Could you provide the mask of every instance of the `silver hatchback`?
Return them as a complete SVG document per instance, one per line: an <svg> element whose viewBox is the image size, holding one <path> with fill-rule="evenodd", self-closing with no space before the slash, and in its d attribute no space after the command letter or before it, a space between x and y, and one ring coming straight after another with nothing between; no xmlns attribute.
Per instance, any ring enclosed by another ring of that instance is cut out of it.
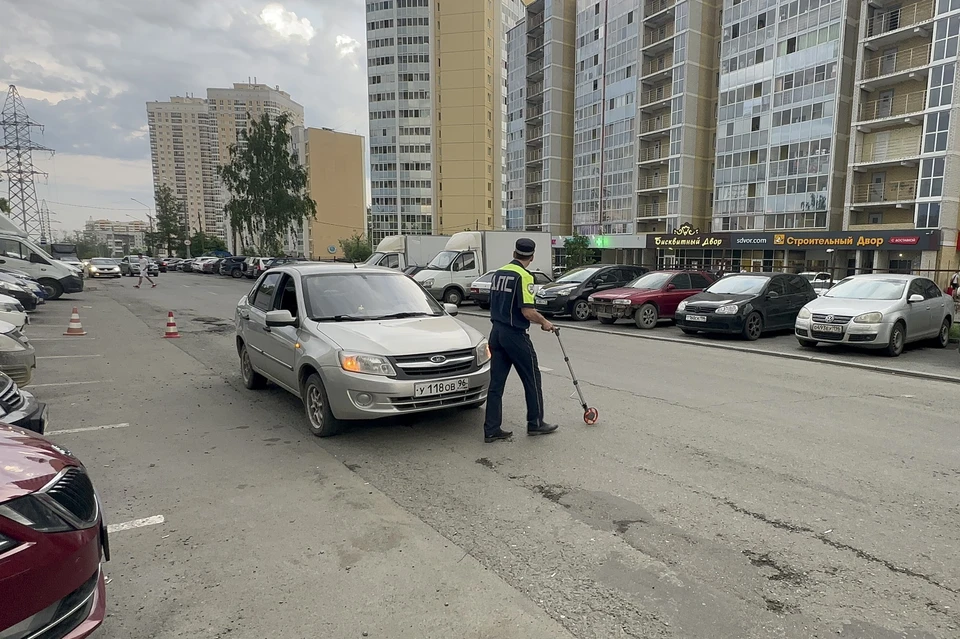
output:
<svg viewBox="0 0 960 639"><path fill-rule="evenodd" d="M806 304L800 311L795 324L796 337L802 346L813 347L819 342L844 344L858 347L882 349L889 355L895 357L901 354L906 343L929 339L942 348L947 347L954 311L954 302L932 280L918 276L898 274L863 274L843 279L817 299Z"/></svg>
<svg viewBox="0 0 960 639"><path fill-rule="evenodd" d="M311 432L321 437L337 434L346 420L363 420L456 407L480 408L486 400L490 371L490 351L485 337L456 318L456 306L441 306L414 281L398 271L383 268L337 264L303 264L278 267L262 274L249 293L240 300L236 309L237 346L243 379L247 389L261 388L268 379L303 400Z"/></svg>

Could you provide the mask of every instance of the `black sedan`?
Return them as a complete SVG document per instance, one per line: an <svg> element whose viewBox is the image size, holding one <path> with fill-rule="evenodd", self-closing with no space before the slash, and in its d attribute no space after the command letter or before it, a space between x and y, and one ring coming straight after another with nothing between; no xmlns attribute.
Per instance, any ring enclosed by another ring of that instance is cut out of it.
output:
<svg viewBox="0 0 960 639"><path fill-rule="evenodd" d="M757 340L765 331L793 329L798 313L805 304L817 298L817 294L808 280L797 275L778 273L736 273L727 275L702 292L688 298L679 304L675 317L676 324L685 334L694 334L699 332L739 334L748 340Z"/></svg>
<svg viewBox="0 0 960 639"><path fill-rule="evenodd" d="M629 265L592 265L574 269L566 273L553 282L546 284L535 293L535 309L545 316L562 315L569 315L574 319L580 321L587 320L590 316L588 297L597 292L622 287L649 271L644 267Z"/></svg>

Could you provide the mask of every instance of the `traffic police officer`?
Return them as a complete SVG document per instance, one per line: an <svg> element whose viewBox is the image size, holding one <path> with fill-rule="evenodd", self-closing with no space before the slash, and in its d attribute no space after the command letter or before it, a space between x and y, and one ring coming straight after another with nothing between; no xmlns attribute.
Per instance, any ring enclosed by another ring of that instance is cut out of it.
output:
<svg viewBox="0 0 960 639"><path fill-rule="evenodd" d="M490 382L484 426L485 443L490 443L511 437L513 432L502 430L502 399L506 380L512 367L516 368L524 387L527 410L527 435L551 434L559 427L543 422L544 413L541 374L536 353L528 333L531 322L539 324L544 331L553 331L555 326L534 309L534 278L526 269L532 261L536 247L533 240L522 238L515 243L514 260L496 271L491 282L490 303L492 326L489 342L492 357Z"/></svg>

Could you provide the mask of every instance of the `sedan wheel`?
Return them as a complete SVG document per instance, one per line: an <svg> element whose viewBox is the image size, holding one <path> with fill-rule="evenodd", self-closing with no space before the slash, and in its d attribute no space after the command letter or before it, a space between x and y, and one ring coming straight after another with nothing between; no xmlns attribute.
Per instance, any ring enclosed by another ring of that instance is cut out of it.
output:
<svg viewBox="0 0 960 639"><path fill-rule="evenodd" d="M742 333L744 338L749 341L755 341L761 336L763 329L763 319L759 312L753 312L745 320Z"/></svg>
<svg viewBox="0 0 960 639"><path fill-rule="evenodd" d="M949 337L951 325L950 318L944 318L940 328L940 330L936 339L936 346L940 348L946 348L949 344Z"/></svg>
<svg viewBox="0 0 960 639"><path fill-rule="evenodd" d="M886 354L891 357L898 357L903 351L905 343L905 327L902 322L898 322L894 326L891 332L888 344L885 350Z"/></svg>
<svg viewBox="0 0 960 639"><path fill-rule="evenodd" d="M586 321L590 316L590 311L588 303L584 300L578 300L574 305L571 312L571 316L578 321Z"/></svg>
<svg viewBox="0 0 960 639"><path fill-rule="evenodd" d="M246 346L245 345L240 347L240 356L241 372L244 384L247 389L252 390L262 389L266 384L266 379L253 369Z"/></svg>
<svg viewBox="0 0 960 639"><path fill-rule="evenodd" d="M635 312L634 316L635 322L638 328L649 330L655 328L659 319L658 311L654 305L649 303L645 303Z"/></svg>
<svg viewBox="0 0 960 639"><path fill-rule="evenodd" d="M304 385L302 397L308 420L309 429L316 437L327 437L335 435L341 431L343 424L333 416L322 381L318 375L315 373L310 375Z"/></svg>

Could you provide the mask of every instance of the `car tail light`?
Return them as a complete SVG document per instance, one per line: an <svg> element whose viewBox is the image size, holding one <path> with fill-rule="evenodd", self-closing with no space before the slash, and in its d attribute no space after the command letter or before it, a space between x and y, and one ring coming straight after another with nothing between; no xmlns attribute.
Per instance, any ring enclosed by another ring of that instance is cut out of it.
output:
<svg viewBox="0 0 960 639"><path fill-rule="evenodd" d="M478 288L471 288L471 292L474 293L478 293L480 292Z"/></svg>

